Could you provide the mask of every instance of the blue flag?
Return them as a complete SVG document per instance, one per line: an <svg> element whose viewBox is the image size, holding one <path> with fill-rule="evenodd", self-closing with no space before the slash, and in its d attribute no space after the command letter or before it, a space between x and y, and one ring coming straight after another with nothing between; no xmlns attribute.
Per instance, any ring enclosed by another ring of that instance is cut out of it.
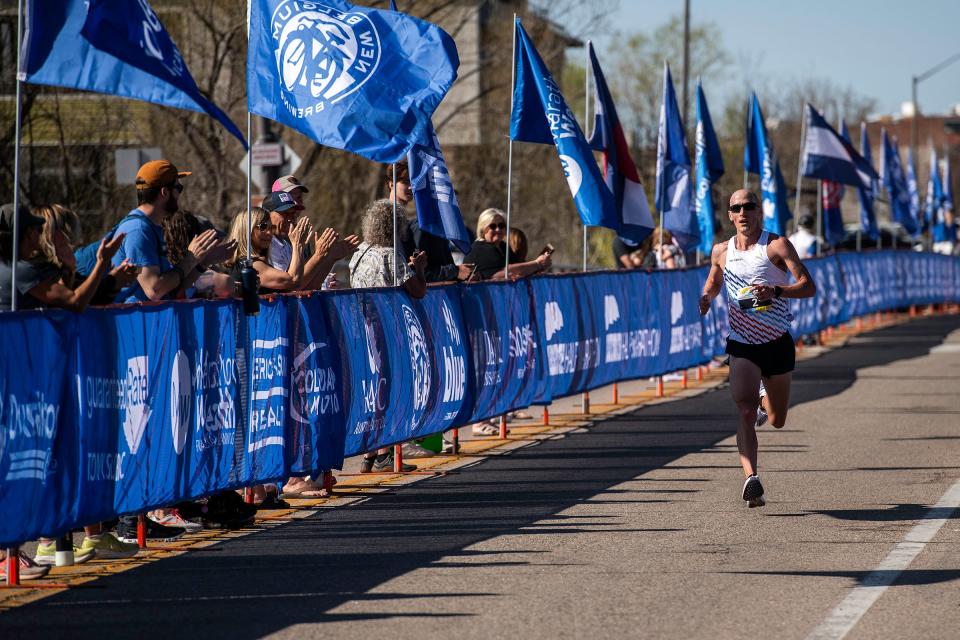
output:
<svg viewBox="0 0 960 640"><path fill-rule="evenodd" d="M633 159L610 92L592 45L588 41L588 51L595 82L595 117L594 132L590 142L593 149L602 152L605 182L608 188L612 191L621 226L617 234L623 238L639 243L651 233L655 225L650 212L646 195Z"/></svg>
<svg viewBox="0 0 960 640"><path fill-rule="evenodd" d="M846 184L857 187L870 184L871 180L878 178L876 171L856 150L849 141L849 136L845 139L835 131L811 104L806 104L806 127L803 151L801 162L804 176Z"/></svg>
<svg viewBox="0 0 960 640"><path fill-rule="evenodd" d="M892 220L902 225L909 235L915 235L918 231L918 223L911 213L910 197L905 176L897 148L889 138L884 128L881 133L881 174L884 187L888 195L890 202Z"/></svg>
<svg viewBox="0 0 960 640"><path fill-rule="evenodd" d="M390 0L389 3L389 9L392 11L398 11L395 1L396 0Z"/></svg>
<svg viewBox="0 0 960 640"><path fill-rule="evenodd" d="M147 0L64 0L57 2L26 0L24 45L18 77L25 82L71 88L136 99L171 107L206 113L217 120L246 146L245 138L240 131L220 109L201 94L180 53Z"/></svg>
<svg viewBox="0 0 960 640"><path fill-rule="evenodd" d="M670 231L684 250L694 249L700 242L700 230L693 206L691 188L691 163L685 135L669 68L665 62L663 80L663 96L659 118L656 175L656 206L661 215L661 226Z"/></svg>
<svg viewBox="0 0 960 640"><path fill-rule="evenodd" d="M924 215L924 226L930 230L932 242L944 242L947 238L947 229L943 204L944 198L943 185L940 174L939 164L935 147L931 143L930 158L930 171L927 185Z"/></svg>
<svg viewBox="0 0 960 640"><path fill-rule="evenodd" d="M428 138L425 143L415 145L407 155L411 185L420 229L432 234L452 241L463 253L467 253L471 246L471 238L465 226L449 172L435 132L432 125L428 128Z"/></svg>
<svg viewBox="0 0 960 640"><path fill-rule="evenodd" d="M293 128L322 145L349 151L378 162L391 163L401 160L415 143L425 139L432 115L456 77L459 60L453 39L438 27L405 14L352 5L342 0L303 2L299 0L252 0L247 72L249 110Z"/></svg>
<svg viewBox="0 0 960 640"><path fill-rule="evenodd" d="M822 183L822 189L823 235L827 244L835 247L846 239L846 232L843 224L841 204L845 191L843 183L824 179ZM841 129L840 136L843 141L850 142L849 135L845 121L841 120Z"/></svg>
<svg viewBox="0 0 960 640"><path fill-rule="evenodd" d="M699 250L706 256L711 255L715 230L715 215L711 191L712 184L724 174L723 159L706 100L700 83L698 80L696 99L696 113L697 121L695 143L696 175L696 190L694 204L699 226L700 238Z"/></svg>
<svg viewBox="0 0 960 640"><path fill-rule="evenodd" d="M910 215L915 230L911 232L911 236L925 231L925 222L921 217L922 213L921 208L918 182L915 159L912 153L912 148L908 146L907 155L907 163L906 176L910 210ZM894 137L894 146L897 147L897 141Z"/></svg>
<svg viewBox="0 0 960 640"><path fill-rule="evenodd" d="M582 222L587 226L602 226L620 231L621 225L612 193L605 183L590 147L551 74L518 19L515 23L516 55L510 135L513 140L544 144L555 144L565 175Z"/></svg>
<svg viewBox="0 0 960 640"><path fill-rule="evenodd" d="M860 221L862 233L872 240L876 240L879 232L874 207L874 201L877 191L877 179L871 179L869 187L858 186L858 196L860 204ZM871 152L866 123L862 121L861 126L860 152L865 161L872 166Z"/></svg>
<svg viewBox="0 0 960 640"><path fill-rule="evenodd" d="M747 115L746 138L744 153L744 167L746 171L760 176L761 198L763 213L763 225L765 230L785 236L787 222L793 215L786 206L786 195L782 175L777 177L778 166L772 146L768 137L763 114L756 94L752 93Z"/></svg>

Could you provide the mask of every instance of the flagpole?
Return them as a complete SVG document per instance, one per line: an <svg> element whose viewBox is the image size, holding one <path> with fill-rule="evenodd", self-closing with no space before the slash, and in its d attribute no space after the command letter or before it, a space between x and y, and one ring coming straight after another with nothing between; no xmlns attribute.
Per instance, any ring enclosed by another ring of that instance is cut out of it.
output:
<svg viewBox="0 0 960 640"><path fill-rule="evenodd" d="M398 281L397 244L397 226L396 222L398 209L397 192L397 180L396 163L392 164L392 193L393 215L393 286L398 286Z"/></svg>
<svg viewBox="0 0 960 640"><path fill-rule="evenodd" d="M585 102L584 131L585 135L589 140L590 119L589 121L590 109L590 76L591 68L589 55L592 41L588 40L585 49L586 56L585 73ZM585 222L583 225L582 254L582 271L586 272L587 268L588 228Z"/></svg>
<svg viewBox="0 0 960 640"><path fill-rule="evenodd" d="M803 160L806 136L806 122L805 103L801 110L801 137L799 151L795 201L795 207L794 228L796 231L800 214L801 193L803 172Z"/></svg>
<svg viewBox="0 0 960 640"><path fill-rule="evenodd" d="M20 74L23 21L23 5L22 0L18 0L17 47L17 78L15 88L15 132L13 202L14 207L13 218L13 236L11 282L11 311L18 311L17 280L17 267L19 260L19 235L20 177L20 165L22 125L22 82Z"/></svg>
<svg viewBox="0 0 960 640"><path fill-rule="evenodd" d="M247 131L248 149L246 165L247 170L246 191L246 210L247 221L246 229L247 235L246 258L249 265L251 259L252 229L252 157L253 147L250 143L252 140L252 114L249 110L248 104L247 119Z"/></svg>
<svg viewBox="0 0 960 640"><path fill-rule="evenodd" d="M512 207L512 170L513 148L513 139L508 130L508 171L506 223L506 235L505 266L504 275L505 279L509 279L509 254L510 256L509 243ZM512 26L513 30L512 47L511 72L511 85L510 102L511 108L510 113L512 118L514 103L514 93L516 78L516 59L517 29L516 25L517 15L518 14L514 13Z"/></svg>
<svg viewBox="0 0 960 640"><path fill-rule="evenodd" d="M821 244L822 232L822 180L817 179L817 207L816 230L816 256L820 256L822 252Z"/></svg>

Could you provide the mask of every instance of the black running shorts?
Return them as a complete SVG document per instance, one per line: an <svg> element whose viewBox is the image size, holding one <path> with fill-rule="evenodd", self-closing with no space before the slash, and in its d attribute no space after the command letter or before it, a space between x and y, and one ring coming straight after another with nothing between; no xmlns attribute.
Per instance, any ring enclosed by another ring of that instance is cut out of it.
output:
<svg viewBox="0 0 960 640"><path fill-rule="evenodd" d="M749 360L759 367L764 378L791 372L795 369L795 343L790 333L786 332L779 338L770 342L759 344L749 344L729 339L727 340L726 353L732 356Z"/></svg>

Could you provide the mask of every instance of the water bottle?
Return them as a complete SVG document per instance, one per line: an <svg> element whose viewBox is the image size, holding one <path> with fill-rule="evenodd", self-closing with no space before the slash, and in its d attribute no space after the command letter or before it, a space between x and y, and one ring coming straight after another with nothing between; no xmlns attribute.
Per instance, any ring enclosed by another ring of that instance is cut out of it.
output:
<svg viewBox="0 0 960 640"><path fill-rule="evenodd" d="M243 307L245 315L258 315L260 307L258 292L259 286L259 280L257 272L253 267L251 261L245 260L241 269L241 290Z"/></svg>

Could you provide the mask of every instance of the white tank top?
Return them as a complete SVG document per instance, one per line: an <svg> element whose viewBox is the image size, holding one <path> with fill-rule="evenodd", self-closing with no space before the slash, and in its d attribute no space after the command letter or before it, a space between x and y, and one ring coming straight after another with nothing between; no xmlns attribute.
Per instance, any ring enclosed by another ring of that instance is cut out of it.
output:
<svg viewBox="0 0 960 640"><path fill-rule="evenodd" d="M773 299L771 304L760 308L742 309L738 300L752 296L743 290L751 285L764 284L771 286L783 286L789 284L789 276L770 261L767 251L769 233L763 230L756 244L744 251L737 250L734 238L729 239L724 272L724 281L729 303L729 338L735 341L750 344L761 344L773 341L790 331L792 318L787 302L782 299Z"/></svg>

